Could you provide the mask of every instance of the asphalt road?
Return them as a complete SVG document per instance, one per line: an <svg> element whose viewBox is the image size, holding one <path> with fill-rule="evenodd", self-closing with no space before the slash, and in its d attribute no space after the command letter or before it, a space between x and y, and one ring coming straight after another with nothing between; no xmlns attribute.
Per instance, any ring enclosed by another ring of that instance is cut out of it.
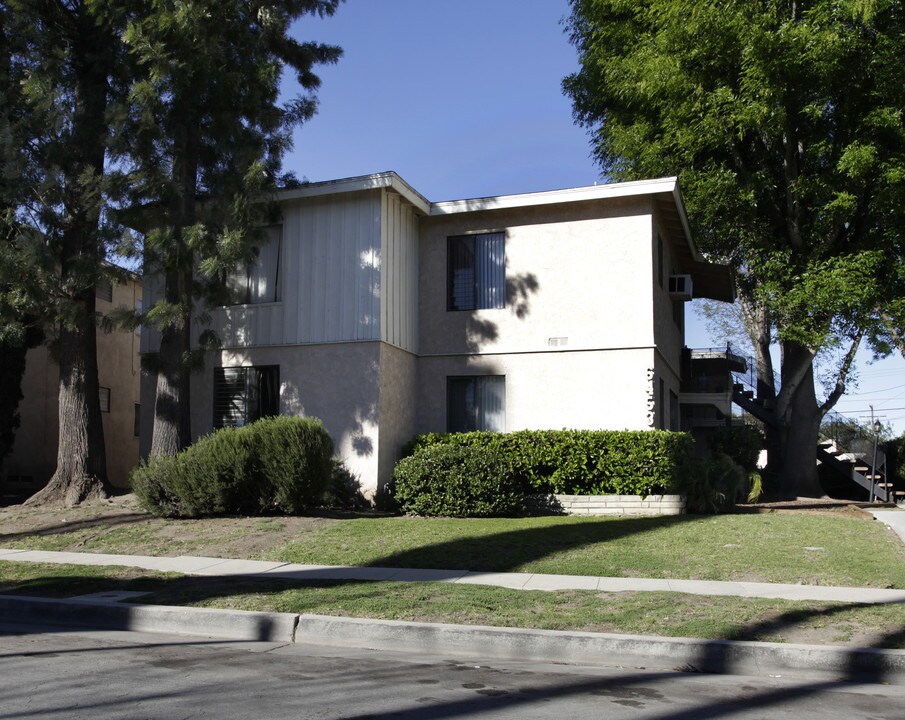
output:
<svg viewBox="0 0 905 720"><path fill-rule="evenodd" d="M480 718L657 719L682 720L713 718L823 720L900 720L905 714L905 686L842 684L826 677L715 676L681 672L656 672L638 668L602 669L532 663L508 663L342 650L318 646L208 641L183 637L120 632L62 632L49 629L0 626L0 718L178 719L189 718L248 719Z"/></svg>

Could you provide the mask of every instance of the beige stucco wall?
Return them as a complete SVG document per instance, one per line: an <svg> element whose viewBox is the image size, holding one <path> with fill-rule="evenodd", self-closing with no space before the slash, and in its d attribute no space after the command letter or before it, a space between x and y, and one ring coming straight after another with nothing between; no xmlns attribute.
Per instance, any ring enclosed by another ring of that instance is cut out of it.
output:
<svg viewBox="0 0 905 720"><path fill-rule="evenodd" d="M677 376L680 372L681 352L684 345L684 320L680 326L675 322L674 308L678 308L684 318L686 307L686 303L671 298L668 291L668 277L674 274L684 274L685 270L680 263L674 248L670 244L667 232L662 226L655 214L651 238L653 257L651 283L652 293L654 332L655 341L663 360ZM656 259L658 234L663 240L663 287L659 284Z"/></svg>
<svg viewBox="0 0 905 720"><path fill-rule="evenodd" d="M110 388L110 413L102 413L106 452L108 477L113 484L122 487L128 487L130 471L137 465L139 457L139 439L134 432L135 405L140 403L140 332L118 331L110 333L99 332L97 339L99 378L99 385ZM97 299L97 312L106 313L115 307L135 308L142 295L141 281L137 279L126 284L113 286L113 303Z"/></svg>
<svg viewBox="0 0 905 720"><path fill-rule="evenodd" d="M417 420L419 359L413 354L387 344L382 344L380 355L380 375L379 416L380 426L378 468L378 477L380 486L389 481L403 445L413 438L418 431Z"/></svg>
<svg viewBox="0 0 905 720"><path fill-rule="evenodd" d="M627 198L602 202L572 203L421 218L420 275L420 354L547 351L553 337L570 349L592 349L649 346L653 344L652 300L650 290L651 266L651 206L647 198ZM447 311L447 238L458 234L505 231L507 302L503 310Z"/></svg>
<svg viewBox="0 0 905 720"><path fill-rule="evenodd" d="M444 432L447 428L447 377L469 375L504 375L506 379L506 431L525 429L646 429L646 403L647 371L654 368L654 351L650 347L630 350L553 352L494 355L430 357L419 359L418 432Z"/></svg>
<svg viewBox="0 0 905 720"><path fill-rule="evenodd" d="M115 486L128 487L128 475L139 459L139 440L134 434L134 407L140 400L140 374L139 333L128 331L101 332L97 332L98 377L100 386L110 388L110 413L102 413L108 478ZM59 367L51 358L46 346L30 350L26 358L26 370L22 383L23 398L19 407L21 422L12 452L3 463L4 476L26 476L32 478L32 490L45 485L55 470L58 441L58 413ZM142 289L140 278L134 278L123 284L114 285L112 302L97 298L96 311L104 314L116 307L134 308Z"/></svg>
<svg viewBox="0 0 905 720"><path fill-rule="evenodd" d="M193 438L209 433L213 423L213 367L278 365L280 369L280 413L284 415L319 417L334 441L336 455L344 461L351 472L359 477L364 489L372 493L376 489L378 461L378 427L379 397L378 374L381 342L359 342L267 347L223 350L211 359L193 381L191 406Z"/></svg>

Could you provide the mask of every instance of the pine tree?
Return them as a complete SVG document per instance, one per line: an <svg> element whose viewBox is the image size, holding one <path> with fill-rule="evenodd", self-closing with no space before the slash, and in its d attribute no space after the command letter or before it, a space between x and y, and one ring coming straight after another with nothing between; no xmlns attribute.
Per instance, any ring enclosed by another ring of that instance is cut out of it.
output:
<svg viewBox="0 0 905 720"><path fill-rule="evenodd" d="M252 256L267 203L254 202L278 185L280 162L290 144L292 128L312 116L316 108L313 96L298 97L282 107L278 101L283 67L295 73L302 88L312 92L320 83L312 68L319 63L334 63L341 55L339 48L313 43L299 43L288 34L293 22L305 15L331 15L340 0L286 0L275 2L205 2L162 0L150 3L151 10L130 20L124 36L136 69L131 94L132 102L122 152L133 171L130 181L132 202L128 212L142 231L145 274L154 274L161 283L159 299L144 312L143 323L160 331L160 350L145 361L157 377L151 454L174 454L190 442L189 399L191 372L199 367L204 350L217 346L217 338L202 329L208 305L223 304L223 275Z"/></svg>
<svg viewBox="0 0 905 720"><path fill-rule="evenodd" d="M108 236L102 209L107 191L106 149L110 132L109 119L117 98L118 28L120 13L107 2L27 2L12 0L2 6L6 73L4 126L4 232L0 280L10 287L0 308L4 316L5 336L25 340L27 327L40 323L52 336L52 349L60 367L59 404L59 445L56 471L47 486L28 501L34 504L53 502L71 505L109 492L98 392L96 345L95 286L102 272Z"/></svg>

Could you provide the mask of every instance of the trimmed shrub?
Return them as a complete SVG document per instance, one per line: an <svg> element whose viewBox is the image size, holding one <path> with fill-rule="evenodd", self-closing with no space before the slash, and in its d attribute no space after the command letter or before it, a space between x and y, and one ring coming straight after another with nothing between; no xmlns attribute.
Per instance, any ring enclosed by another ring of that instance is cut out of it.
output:
<svg viewBox="0 0 905 720"><path fill-rule="evenodd" d="M190 517L230 514L259 514L276 511L292 514L318 502L323 496L333 474L332 441L319 420L310 418L278 417L263 419L242 428L224 428L204 437L174 457L152 457L131 473L132 487L144 508L156 515Z"/></svg>
<svg viewBox="0 0 905 720"><path fill-rule="evenodd" d="M732 458L725 454L718 454L711 458L689 458L681 469L673 489L686 497L686 508L689 513L702 514L717 513L733 505L743 479L743 471Z"/></svg>
<svg viewBox="0 0 905 720"><path fill-rule="evenodd" d="M333 443L319 419L279 416L263 418L247 426L244 430L251 439L254 449L254 474L271 490L263 505L290 514L297 513L321 500L329 485L333 470Z"/></svg>
<svg viewBox="0 0 905 720"><path fill-rule="evenodd" d="M535 493L579 494L598 495L608 494L645 495L662 493L672 488L678 478L679 469L689 458L692 440L688 434L654 430L644 431L527 430L510 433L477 432L450 434L427 434L416 437L408 446L412 452L438 445L487 448L496 452L510 468L515 482Z"/></svg>
<svg viewBox="0 0 905 720"><path fill-rule="evenodd" d="M328 507L349 510L362 510L370 508L371 504L361 491L361 485L359 479L338 459L334 458L330 482L326 492L325 503Z"/></svg>
<svg viewBox="0 0 905 720"><path fill-rule="evenodd" d="M396 465L393 480L393 496L402 512L431 516L468 517L488 517L517 515L524 512L525 495L509 468L498 452L488 448L441 444L420 449Z"/></svg>
<svg viewBox="0 0 905 720"><path fill-rule="evenodd" d="M764 446L764 440L762 432L755 427L747 425L720 428L711 436L710 447L714 456L721 454L727 455L747 472L757 471L757 463L760 453Z"/></svg>

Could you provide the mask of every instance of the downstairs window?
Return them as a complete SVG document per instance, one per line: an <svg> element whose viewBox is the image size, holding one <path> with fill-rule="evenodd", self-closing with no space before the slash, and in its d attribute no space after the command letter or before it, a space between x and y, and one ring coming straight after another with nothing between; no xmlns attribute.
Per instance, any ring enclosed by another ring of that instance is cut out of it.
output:
<svg viewBox="0 0 905 720"><path fill-rule="evenodd" d="M258 366L256 367L224 367L214 368L214 380L213 425L215 429L242 426L266 416L279 415L279 366Z"/></svg>

